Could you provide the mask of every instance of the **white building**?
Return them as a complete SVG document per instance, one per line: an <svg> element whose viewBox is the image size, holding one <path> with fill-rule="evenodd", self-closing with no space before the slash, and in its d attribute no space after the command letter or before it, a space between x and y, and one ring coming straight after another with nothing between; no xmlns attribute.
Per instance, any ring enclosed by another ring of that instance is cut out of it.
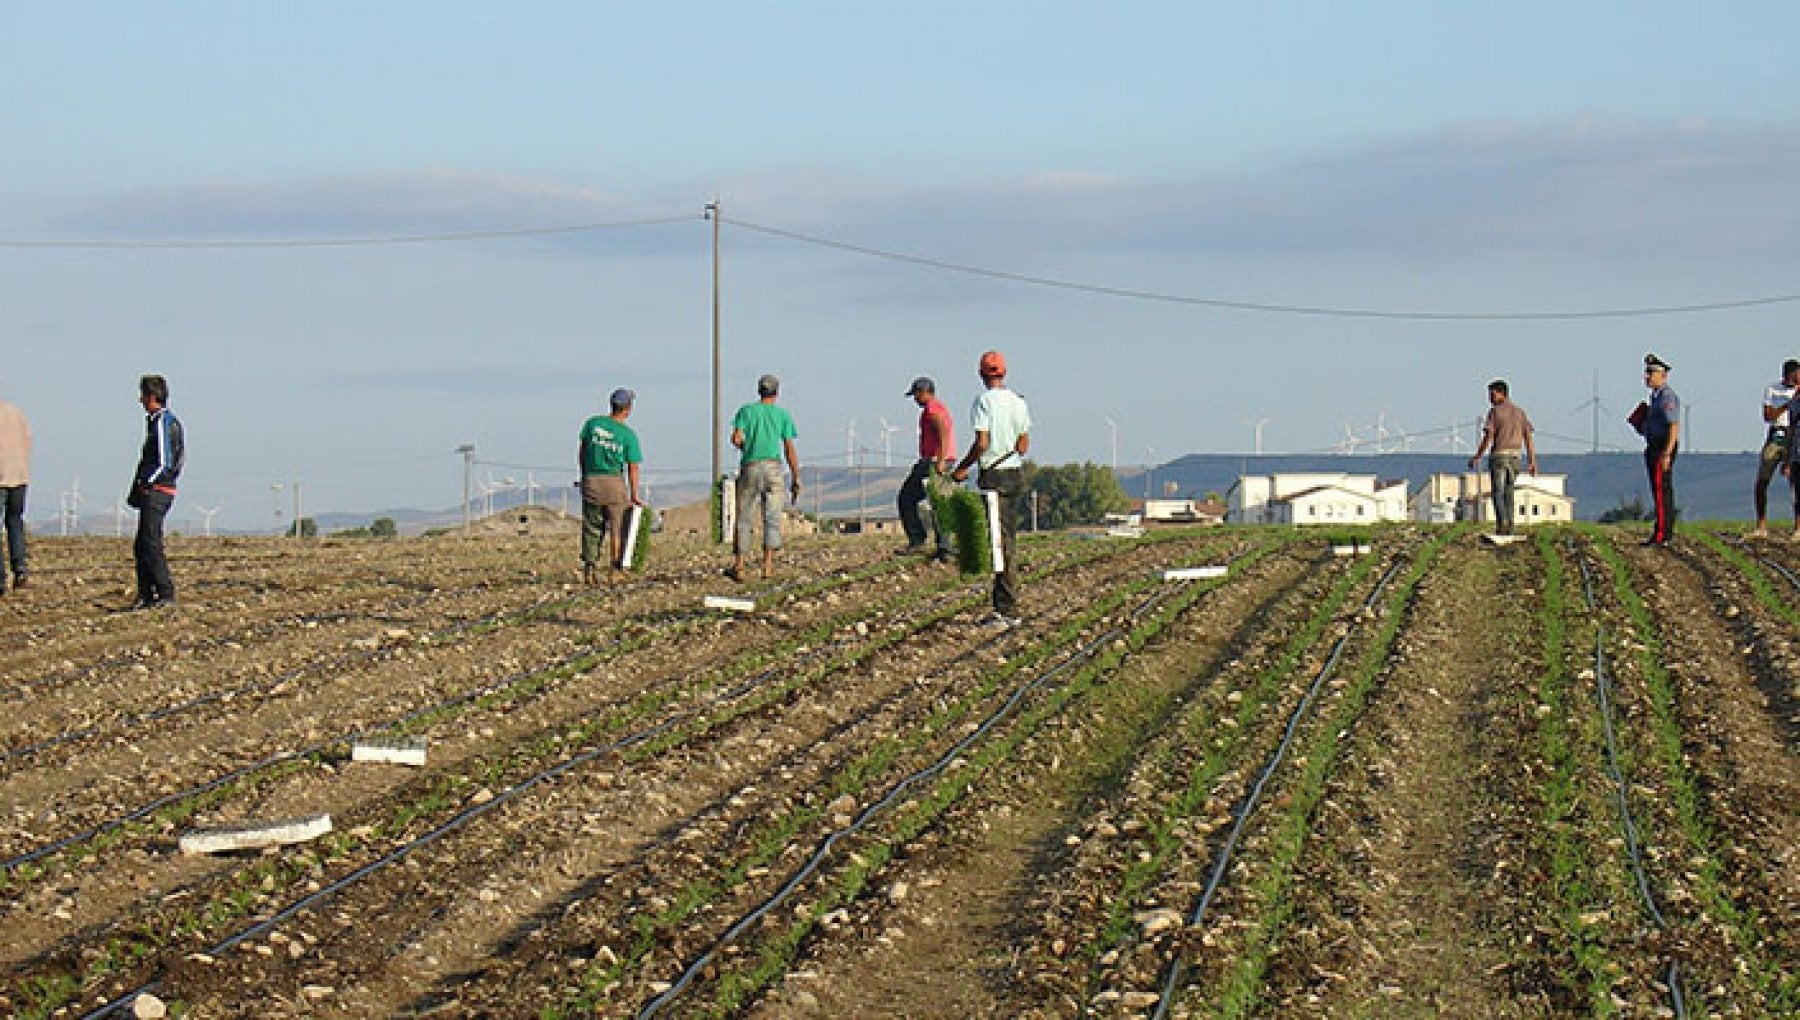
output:
<svg viewBox="0 0 1800 1020"><path fill-rule="evenodd" d="M1413 495L1410 507L1412 520L1445 523L1464 520L1490 523L1494 521L1490 475L1485 471L1433 474L1419 491ZM1542 523L1568 523L1574 519L1575 500L1566 494L1566 474L1522 474L1515 480L1515 523L1520 526Z"/></svg>
<svg viewBox="0 0 1800 1020"><path fill-rule="evenodd" d="M1407 484L1405 480L1380 480L1376 476L1333 472L1240 476L1228 494L1228 519L1236 523L1316 525L1371 524L1382 521L1405 521L1408 517Z"/></svg>

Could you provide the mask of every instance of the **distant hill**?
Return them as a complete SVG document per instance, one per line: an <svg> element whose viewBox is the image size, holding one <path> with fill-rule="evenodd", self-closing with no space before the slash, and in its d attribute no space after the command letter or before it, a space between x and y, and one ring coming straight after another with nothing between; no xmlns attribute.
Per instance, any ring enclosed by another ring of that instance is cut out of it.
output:
<svg viewBox="0 0 1800 1020"><path fill-rule="evenodd" d="M1374 474L1384 479L1405 478L1416 489L1431 473L1463 471L1467 455L1390 453L1375 455L1262 455L1192 454L1152 468L1149 480L1155 494L1198 498L1209 492L1226 493L1241 474L1324 471ZM1757 466L1755 453L1680 454L1676 467L1677 497L1684 519L1749 519L1753 513L1750 496ZM805 467L800 510L833 518L893 518L897 492L911 465L883 468ZM1650 503L1641 453L1552 454L1539 457L1543 472L1566 474L1578 519L1593 520L1608 510L1634 498ZM461 525L460 509L453 508L435 513L401 510L372 515L320 515L322 530L365 525L374 516L393 516L404 532ZM658 506L678 506L706 498L702 485L662 485L654 492ZM1778 520L1791 513L1791 496L1785 480L1778 477L1771 486L1771 514ZM1142 499L1146 480L1142 468L1119 468L1116 473L1129 496ZM517 503L496 496L496 512Z"/></svg>
<svg viewBox="0 0 1800 1020"><path fill-rule="evenodd" d="M1375 455L1263 455L1193 454L1153 467L1148 480L1156 496L1202 497L1210 491L1225 495L1241 474L1322 471L1374 474L1384 479L1405 478L1415 489L1432 473L1464 470L1466 456L1392 453ZM1751 492L1757 466L1756 453L1682 453L1676 464L1676 491L1684 519L1748 520L1752 515ZM895 496L911 465L880 468L806 467L800 510L833 518L893 518ZM1578 519L1591 520L1634 497L1649 505L1649 494L1640 453L1553 454L1540 457L1542 471L1567 475ZM392 518L403 535L462 526L462 508L453 505L442 509L393 508L369 512L329 512L313 515L322 534L362 527L383 516ZM73 530L79 534L132 534L136 515L126 512L117 521L112 514L83 514ZM664 507L688 504L706 498L702 484L662 484L653 491L656 505ZM1792 501L1786 481L1778 476L1771 487L1770 511L1776 521L1790 520ZM1116 470L1124 490L1135 499L1145 496L1145 471L1139 466ZM524 503L523 493L505 492L493 496L492 513L501 514ZM34 531L57 535L60 523L53 518L32 522ZM191 534L200 530L192 519L182 518L172 522L172 530ZM563 492L557 491L553 500L540 497L538 503L563 511ZM579 500L569 491L567 511L579 515ZM478 506L474 517L486 516Z"/></svg>

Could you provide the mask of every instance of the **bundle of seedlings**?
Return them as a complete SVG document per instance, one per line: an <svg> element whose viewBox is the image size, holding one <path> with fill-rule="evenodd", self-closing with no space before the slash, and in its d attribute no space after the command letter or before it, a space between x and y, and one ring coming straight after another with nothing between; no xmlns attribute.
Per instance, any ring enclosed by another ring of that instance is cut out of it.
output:
<svg viewBox="0 0 1800 1020"><path fill-rule="evenodd" d="M993 573L990 531L986 501L980 493L957 484L945 475L934 475L926 485L933 512L942 529L954 537L959 571L967 576Z"/></svg>

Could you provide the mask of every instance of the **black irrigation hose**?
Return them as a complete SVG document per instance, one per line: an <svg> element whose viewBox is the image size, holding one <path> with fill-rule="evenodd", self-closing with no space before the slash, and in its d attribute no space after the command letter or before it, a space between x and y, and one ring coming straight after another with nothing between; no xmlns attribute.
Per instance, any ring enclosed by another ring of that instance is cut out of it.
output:
<svg viewBox="0 0 1800 1020"><path fill-rule="evenodd" d="M1612 679L1607 667L1604 648L1605 628L1596 617L1594 656L1597 700L1603 724L1608 774L1615 784L1615 800L1620 811L1621 825L1638 892L1647 911L1660 929L1667 930L1669 925L1650 890L1637 830L1629 805L1628 785L1620 769L1611 704ZM1687 1014L1678 956L1671 953L1665 976L1674 1013L1678 1020L1686 1020ZM1590 613L1598 607L1587 557L1576 555L1582 577L1584 599Z"/></svg>
<svg viewBox="0 0 1800 1020"><path fill-rule="evenodd" d="M1800 575L1774 558L1762 554L1748 541L1741 536L1736 536L1734 542L1744 553L1781 576L1798 592L1800 592Z"/></svg>
<svg viewBox="0 0 1800 1020"><path fill-rule="evenodd" d="M297 750L283 751L217 777L203 784L170 794L88 830L63 838L0 862L0 872L8 872L79 844L85 843L149 816L164 807L203 795L281 763L321 754L351 741L369 729L363 728L355 732L329 738ZM543 672L565 667L590 653L583 651L549 666L529 667L447 700L417 709L385 725L380 729L392 729L429 714L461 706L502 691ZM526 610L506 610L448 628L442 633L448 635L495 622L513 613L541 611L544 607L574 601L583 597L578 595L567 599L546 601ZM701 611L660 614L656 622L663 626L672 626L709 614ZM786 585L759 591L758 597L781 594L796 585Z"/></svg>
<svg viewBox="0 0 1800 1020"><path fill-rule="evenodd" d="M0 751L0 766L22 757L27 758L61 746L108 734L128 733L139 726L221 702L269 690L309 674L329 671L353 662L374 660L384 654L382 649L372 651L344 653L325 661L309 661L275 676L254 680L226 690L212 692L123 719L111 727L93 726L67 731L36 742ZM509 608L458 623L427 635L422 643L439 642L473 629L499 623L509 616L527 617L542 613L548 608L569 604L581 596L571 598L547 599L522 609ZM86 677L97 673L105 663L82 672ZM285 623L276 620L265 628L277 629ZM430 597L415 600L415 605Z"/></svg>
<svg viewBox="0 0 1800 1020"><path fill-rule="evenodd" d="M481 804L468 807L435 829L344 876L205 950L206 955L217 956L266 933L298 914L457 831L488 812L543 783L607 755L622 752L656 738L707 709L735 701L793 664L789 663L771 667L751 677L706 704L672 716L656 724L580 754L524 780ZM141 995L155 991L162 983L157 976L81 1016L81 1020L97 1020L123 1011ZM297 757L343 742L343 738L318 745L307 751L285 753L242 771L239 775L279 760ZM807 657L815 659L850 643L848 638L824 644ZM158 805L222 785L236 776L225 776L204 788L164 799ZM520 678L516 676L490 687L497 688ZM111 823L114 828L127 820Z"/></svg>
<svg viewBox="0 0 1800 1020"><path fill-rule="evenodd" d="M0 690L0 698L9 698L54 685L59 686L94 677L110 666L120 665L134 661L132 657L122 655L104 658L86 667L69 673L44 675L22 681ZM278 615L256 624L253 633L261 634L277 632L297 622L303 624L328 620L344 621L353 618L348 614L319 612L297 614L291 617ZM190 655L202 649L217 647L237 638L232 634L198 641L186 648L179 650L178 654ZM392 608L396 611L406 611L415 608L440 594L441 590L415 592L415 597L408 602ZM9 750L0 760L44 749L43 745ZM383 618L370 614L359 614L375 622ZM474 620L462 626L479 625L483 620ZM378 593L381 586L372 586Z"/></svg>
<svg viewBox="0 0 1800 1020"><path fill-rule="evenodd" d="M164 807L203 795L285 762L323 754L333 748L346 744L369 730L360 728L354 732L327 738L299 749L282 751L221 775L202 784L170 794L83 832L71 835L0 862L0 871L8 872L79 844L85 843L149 816ZM530 667L498 679L478 689L409 713L384 728L391 728L426 714L452 708L504 690L544 671L544 667ZM559 668L590 653L582 652L548 669Z"/></svg>
<svg viewBox="0 0 1800 1020"><path fill-rule="evenodd" d="M1219 852L1205 888L1189 916L1188 926L1191 930L1204 924L1206 912L1223 881L1244 828L1261 798L1263 790L1283 761L1303 719L1324 683L1331 675L1355 631L1353 626L1339 637L1305 694L1289 716L1281 739L1252 786L1233 811L1234 821ZM1162 986L1153 1018L1159 1020L1165 1018L1185 975L1184 959L1177 953ZM1361 605L1361 611L1370 610L1406 560L1396 560L1385 572Z"/></svg>
<svg viewBox="0 0 1800 1020"><path fill-rule="evenodd" d="M1126 632L1128 627L1169 596L1167 591L1151 595L1129 612L1126 622L1116 624L1057 664L1018 687L981 725L941 755L935 762L900 779L884 796L861 811L848 826L832 832L815 850L806 862L773 894L729 927L707 950L689 964L671 986L640 1008L637 1020L649 1020L675 1001L713 961L745 932L782 905L821 868L840 842L864 830L871 821L902 800L913 787L941 776L963 753L1011 715L1025 698L1071 668L1092 658L1098 651ZM1231 557L1231 563L1241 559L1244 553ZM996 642L1004 635L997 635L986 644Z"/></svg>
<svg viewBox="0 0 1800 1020"><path fill-rule="evenodd" d="M702 708L696 707L609 743L591 749L517 783L488 800L464 809L435 829L340 878L205 950L207 955L218 956L251 939L257 938L302 912L468 825L474 820L539 785L607 755L622 752L656 738L698 714ZM159 987L161 978L154 978L84 1015L81 1020L94 1020L122 1010L138 997ZM709 708L733 702L781 671L778 665L755 675L703 706ZM848 642L844 639L822 646L816 654L824 654Z"/></svg>

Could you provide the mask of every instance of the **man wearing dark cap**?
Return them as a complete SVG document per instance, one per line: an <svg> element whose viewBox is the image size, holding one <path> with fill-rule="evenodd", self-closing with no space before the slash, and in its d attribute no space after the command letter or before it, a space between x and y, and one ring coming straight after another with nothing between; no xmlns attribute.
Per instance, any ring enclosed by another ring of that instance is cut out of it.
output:
<svg viewBox="0 0 1800 1020"><path fill-rule="evenodd" d="M1634 425L1646 442L1644 457L1654 504L1654 525L1646 545L1663 546L1672 538L1676 511L1672 471L1678 448L1681 408L1678 396L1667 385L1667 377L1672 367L1652 352L1644 358L1644 380L1650 394L1633 415Z"/></svg>
<svg viewBox="0 0 1800 1020"><path fill-rule="evenodd" d="M928 377L921 376L913 381L907 393L921 409L919 421L918 459L899 491L897 499L899 516L908 541L905 553L925 553L928 520L936 541L934 557L938 562L948 562L952 555L948 537L931 511L927 490L927 481L936 474L948 472L954 462L955 449L952 418L947 408L935 395L935 382Z"/></svg>
<svg viewBox="0 0 1800 1020"><path fill-rule="evenodd" d="M726 575L741 582L745 575L745 560L753 539L755 512L760 506L763 532L762 577L772 577L774 552L782 546L781 519L785 507L781 495L781 465L784 458L792 475L788 495L797 502L801 488L800 471L795 443L797 431L790 413L776 403L780 386L778 377L767 373L757 380L758 401L740 407L732 421L731 443L741 451L740 469L737 484L736 526L734 530L734 563Z"/></svg>
<svg viewBox="0 0 1800 1020"><path fill-rule="evenodd" d="M1786 460L1789 441L1787 409L1800 385L1800 360L1788 359L1783 363L1780 381L1766 388L1761 410L1766 430L1765 440L1760 452L1758 473L1753 493L1756 523L1751 537L1767 537L1767 493L1772 477ZM1796 526L1800 528L1800 515L1796 516Z"/></svg>
<svg viewBox="0 0 1800 1020"><path fill-rule="evenodd" d="M627 423L635 402L635 395L630 389L618 388L609 397L610 414L590 416L581 429L578 452L583 508L581 547L583 582L589 585L598 584L603 535L608 537L610 576L615 581L622 577L623 527L627 507L641 506L639 482L641 447L637 434Z"/></svg>

